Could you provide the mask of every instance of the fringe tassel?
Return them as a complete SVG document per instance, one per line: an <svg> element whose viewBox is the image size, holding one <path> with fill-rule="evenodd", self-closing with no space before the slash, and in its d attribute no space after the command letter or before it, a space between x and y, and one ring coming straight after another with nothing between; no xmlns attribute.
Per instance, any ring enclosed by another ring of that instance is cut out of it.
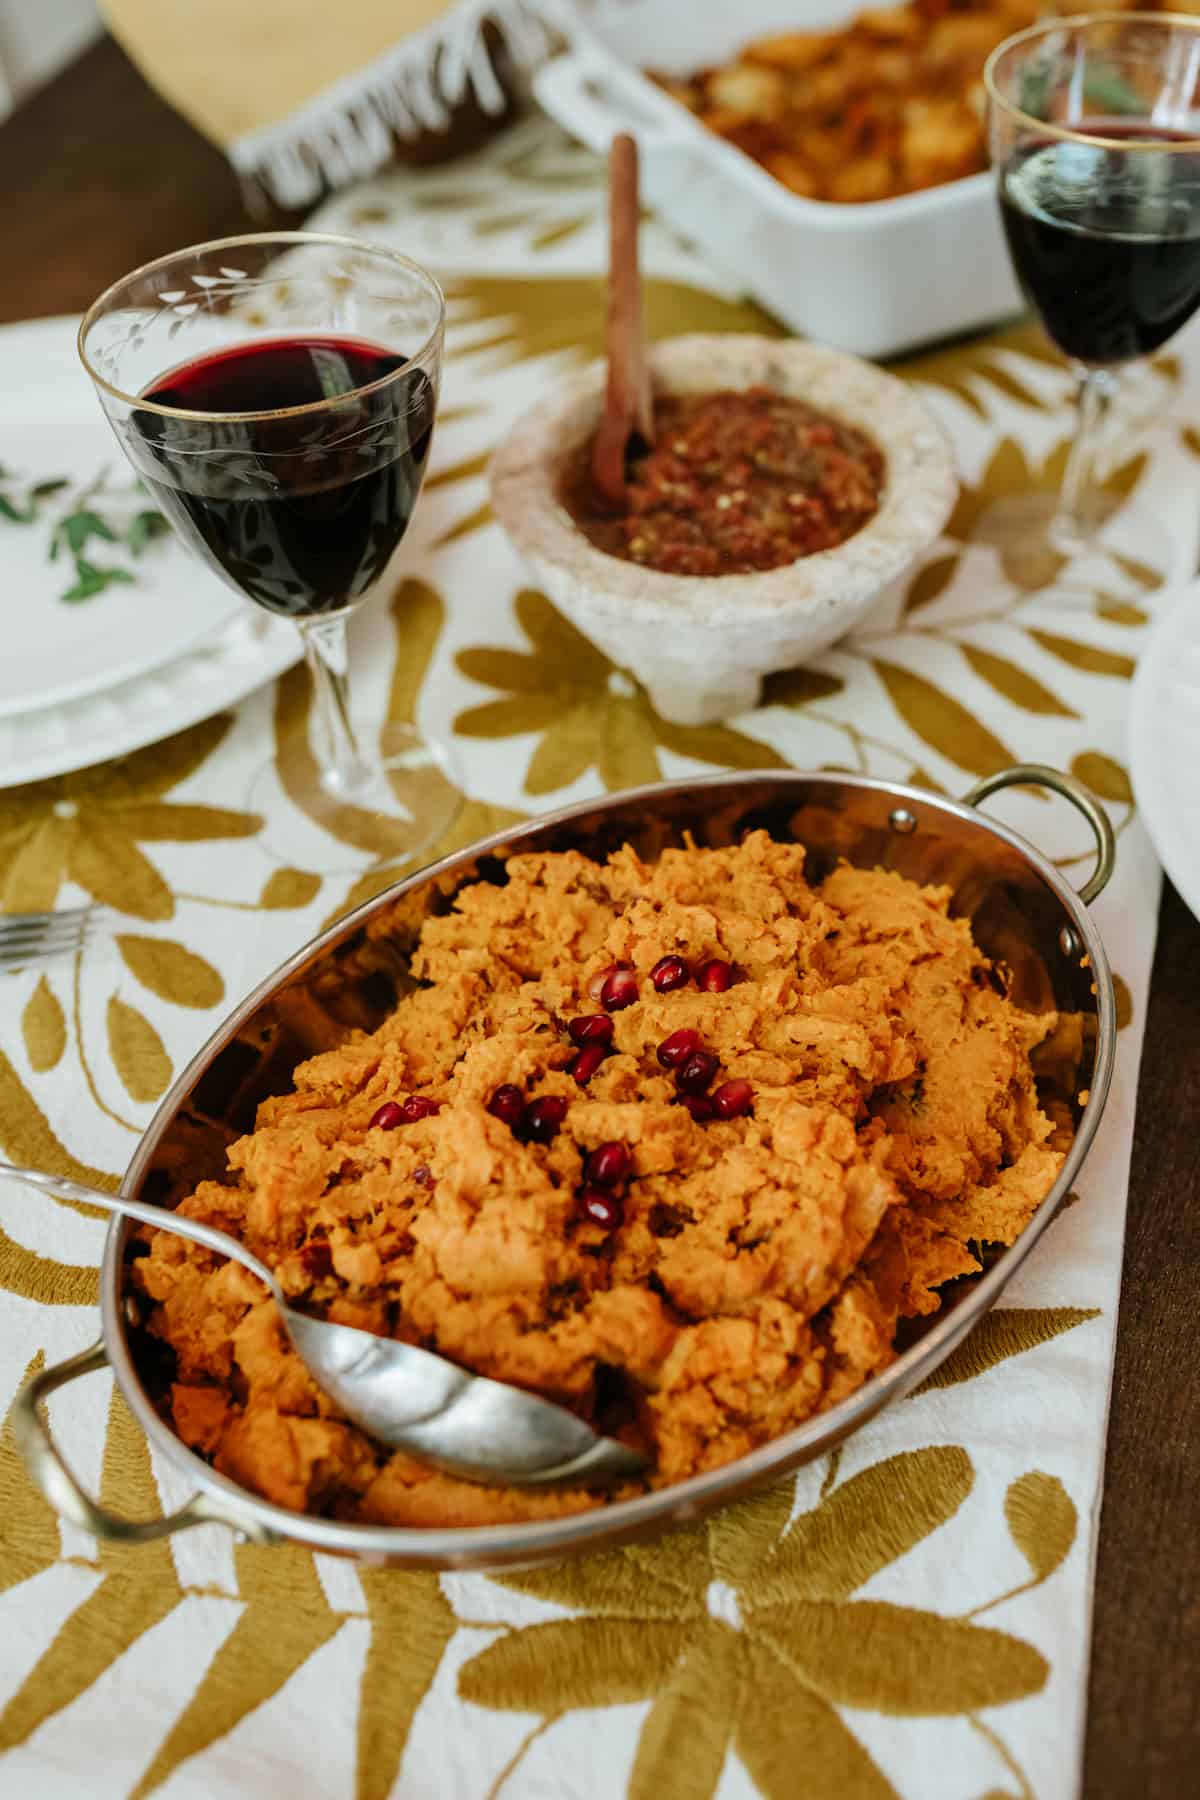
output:
<svg viewBox="0 0 1200 1800"><path fill-rule="evenodd" d="M545 56L557 41L552 27L536 8L539 0L463 0L449 15L402 41L353 76L336 83L284 121L241 136L229 148L230 161L245 181L261 186L279 205L294 208L316 201L327 188L338 188L370 175L390 160L394 134L406 139L447 128L452 112L470 90L485 114L499 115L506 100L489 54L483 27L490 21L501 34L517 74L526 76Z"/></svg>

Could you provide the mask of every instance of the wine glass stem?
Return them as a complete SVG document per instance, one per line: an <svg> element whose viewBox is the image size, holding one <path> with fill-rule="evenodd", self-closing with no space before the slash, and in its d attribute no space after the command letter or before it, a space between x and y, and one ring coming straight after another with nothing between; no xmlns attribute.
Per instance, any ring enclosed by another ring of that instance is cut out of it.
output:
<svg viewBox="0 0 1200 1800"><path fill-rule="evenodd" d="M350 717L348 660L347 613L341 613L305 622L300 628L314 690L322 743L319 752L322 786L340 797L347 798L369 785L373 772L361 753Z"/></svg>
<svg viewBox="0 0 1200 1800"><path fill-rule="evenodd" d="M1109 369L1077 366L1076 432L1065 467L1057 512L1051 534L1068 550L1086 544L1093 536L1099 522L1097 466L1106 434L1109 416L1116 389L1116 379Z"/></svg>

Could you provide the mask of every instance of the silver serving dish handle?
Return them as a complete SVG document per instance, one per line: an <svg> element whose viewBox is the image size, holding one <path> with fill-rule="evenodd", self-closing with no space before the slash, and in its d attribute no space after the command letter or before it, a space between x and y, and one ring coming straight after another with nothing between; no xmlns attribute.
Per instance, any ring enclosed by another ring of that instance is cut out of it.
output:
<svg viewBox="0 0 1200 1800"><path fill-rule="evenodd" d="M1048 765L1034 764L1019 764L985 777L971 787L963 797L963 804L978 807L982 800L1004 789L1021 786L1046 787L1073 805L1087 820L1096 838L1097 861L1092 874L1077 893L1080 903L1088 906L1104 891L1114 871L1116 859L1116 835L1106 812L1081 781Z"/></svg>
<svg viewBox="0 0 1200 1800"><path fill-rule="evenodd" d="M210 1486L167 1517L135 1522L101 1508L80 1486L51 1437L41 1404L55 1390L112 1362L119 1384L144 1427L193 1465L198 1462L160 1421L137 1380L125 1341L115 1338L106 1315L106 1337L89 1350L30 1378L13 1400L13 1438L34 1483L56 1511L100 1539L145 1542L202 1524L222 1523L250 1541L266 1543L298 1538L310 1545L427 1567L494 1567L538 1561L618 1541L694 1517L831 1448L894 1399L909 1393L964 1341L1053 1218L1089 1146L1111 1080L1115 1026L1111 982L1102 945L1093 930L1085 940L1065 925L1057 948L1071 960L1090 947L1099 1033L1086 1120L1054 1191L1019 1239L965 1301L937 1319L926 1337L840 1405L789 1434L789 1449L770 1442L735 1463L643 1497L556 1521L472 1530L349 1526L284 1511L204 1469ZM665 809L697 792L711 795L714 810L729 793L812 783L881 795L895 802L885 816L887 836L902 840L917 832L925 805L958 813L1009 787L1043 787L1066 800L1085 817L1095 837L1096 865L1076 897L1084 908L1101 894L1116 867L1116 837L1107 814L1080 780L1047 765L1021 763L974 783L957 805L919 789L850 775L766 771L651 786L568 808L443 860L390 890L391 897L493 854L579 822L635 807ZM233 1025L253 1015L289 976L299 977L328 948L388 901L385 893L322 934L251 995L179 1079L157 1114L126 1179L136 1184L145 1179L153 1150L191 1087L233 1035ZM1000 824L991 826L999 842L1018 852L1035 872L1061 887L1061 877L1027 842ZM120 1266L115 1240L110 1237L104 1275Z"/></svg>

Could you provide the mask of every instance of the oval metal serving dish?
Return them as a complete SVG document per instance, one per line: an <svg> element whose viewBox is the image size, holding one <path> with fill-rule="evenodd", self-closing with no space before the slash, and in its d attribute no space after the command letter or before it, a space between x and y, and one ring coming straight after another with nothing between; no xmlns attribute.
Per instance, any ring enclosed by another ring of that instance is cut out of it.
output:
<svg viewBox="0 0 1200 1800"><path fill-rule="evenodd" d="M969 917L982 950L1007 965L1017 1004L1077 1015L1079 1054L1047 1077L1047 1091L1072 1109L1077 1134L1058 1181L1019 1241L956 1295L891 1367L841 1404L729 1465L643 1496L563 1519L467 1529L378 1528L285 1511L225 1478L185 1447L161 1416L153 1399L151 1341L139 1342L122 1305L128 1227L117 1222L109 1232L101 1275L102 1340L94 1349L30 1381L13 1412L18 1441L37 1482L60 1511L97 1535L139 1540L215 1519L261 1542L285 1538L379 1562L442 1568L492 1568L561 1558L694 1518L828 1450L930 1374L983 1316L1040 1238L1074 1182L1095 1135L1110 1082L1116 1010L1103 946L1085 908L1111 872L1113 847L1109 822L1080 784L1046 769L1022 768L980 782L967 801L1031 778L1054 788L1088 816L1098 843L1098 870L1078 897L1049 863L1017 834L959 803L906 787L846 775L779 772L728 775L647 788L566 809L444 860L381 894L306 946L243 1002L177 1080L150 1126L123 1182L123 1192L170 1206L204 1176L223 1173L227 1143L252 1127L259 1100L289 1087L294 1066L348 1027L374 1028L411 984L407 958L425 916L448 907L457 888L475 879L503 880L503 858L513 850L578 848L601 858L627 841L649 859L690 832L700 845L726 845L754 827L806 845L815 879L841 858L952 888L954 912ZM122 1521L101 1510L79 1486L47 1434L38 1405L50 1391L107 1363L150 1440L197 1490L188 1505L163 1520Z"/></svg>

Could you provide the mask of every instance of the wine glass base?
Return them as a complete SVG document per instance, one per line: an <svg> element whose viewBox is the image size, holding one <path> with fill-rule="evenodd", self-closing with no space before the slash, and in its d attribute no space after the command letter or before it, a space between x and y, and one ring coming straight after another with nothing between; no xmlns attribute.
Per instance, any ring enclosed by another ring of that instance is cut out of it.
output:
<svg viewBox="0 0 1200 1800"><path fill-rule="evenodd" d="M448 832L464 800L452 756L445 745L423 738L410 724L387 723L375 733L379 746L362 779L345 789L323 775L305 739L281 743L278 756L259 770L250 787L249 805L267 820L260 843L276 861L322 874L361 874L373 862L414 863L422 852L433 850ZM371 742L371 733L364 732L361 742Z"/></svg>
<svg viewBox="0 0 1200 1800"><path fill-rule="evenodd" d="M1007 576L1025 591L1056 584L1066 577L1069 565L1093 557L1122 557L1143 564L1166 581L1174 562L1175 534L1168 523L1135 499L1104 515L1100 512L1089 530L1081 530L1063 515L1057 494L1036 491L999 498L986 507L974 522L971 532L972 541L988 545L1000 554Z"/></svg>

